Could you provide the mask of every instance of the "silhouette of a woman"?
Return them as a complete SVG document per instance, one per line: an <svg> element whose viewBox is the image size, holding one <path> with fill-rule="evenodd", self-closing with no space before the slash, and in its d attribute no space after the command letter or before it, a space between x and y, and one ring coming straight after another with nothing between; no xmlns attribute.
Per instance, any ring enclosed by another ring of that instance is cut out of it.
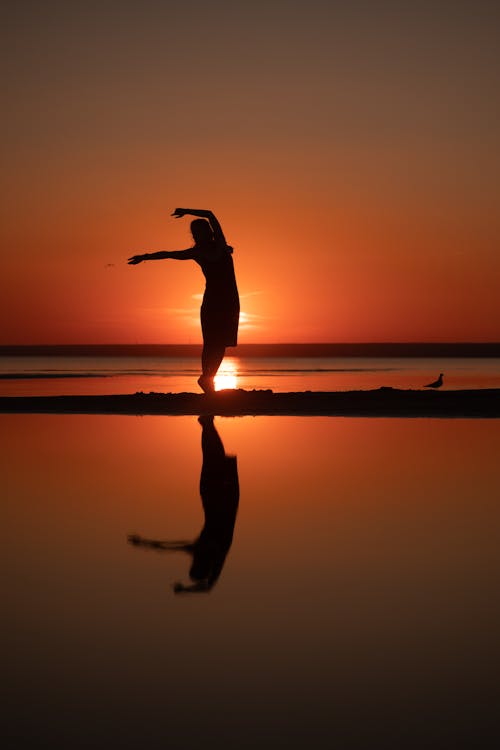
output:
<svg viewBox="0 0 500 750"><path fill-rule="evenodd" d="M192 592L209 592L219 578L232 542L239 500L239 482L236 456L227 455L220 437L213 423L213 416L202 416L198 419L202 427L202 448L203 460L200 481L200 492L205 518L203 527L198 537L193 541L175 541L147 539L135 534L129 535L128 540L131 544L161 551L178 551L188 553L192 558L189 574L191 580L189 584L175 583L174 588L175 593Z"/></svg>
<svg viewBox="0 0 500 750"><path fill-rule="evenodd" d="M214 378L224 357L226 346L236 346L240 311L239 298L232 257L233 249L227 244L219 222L211 211L181 208L176 208L172 215L178 218L188 215L198 217L191 222L191 231L195 243L193 247L177 251L162 251L133 256L127 260L132 266L147 260L175 259L180 260L194 260L201 268L206 280L205 290L201 310L201 322L203 338L202 365L202 374L197 381L204 392L214 392Z"/></svg>

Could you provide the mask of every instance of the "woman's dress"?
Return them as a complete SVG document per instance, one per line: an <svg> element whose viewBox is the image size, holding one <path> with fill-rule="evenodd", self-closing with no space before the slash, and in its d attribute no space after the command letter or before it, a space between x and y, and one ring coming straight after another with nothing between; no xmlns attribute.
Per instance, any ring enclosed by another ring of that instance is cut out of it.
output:
<svg viewBox="0 0 500 750"><path fill-rule="evenodd" d="M237 346L237 341L240 307L232 257L229 250L213 261L205 256L197 260L206 279L206 285L201 310L201 324L204 343L213 346Z"/></svg>

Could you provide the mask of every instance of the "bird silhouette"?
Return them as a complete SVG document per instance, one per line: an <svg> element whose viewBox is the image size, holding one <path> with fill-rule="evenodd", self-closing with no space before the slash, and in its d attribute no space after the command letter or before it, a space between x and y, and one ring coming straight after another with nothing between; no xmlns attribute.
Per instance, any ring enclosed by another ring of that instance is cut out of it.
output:
<svg viewBox="0 0 500 750"><path fill-rule="evenodd" d="M439 378L435 381L424 386L426 388L432 388L436 389L441 387L443 384L443 373L440 373Z"/></svg>

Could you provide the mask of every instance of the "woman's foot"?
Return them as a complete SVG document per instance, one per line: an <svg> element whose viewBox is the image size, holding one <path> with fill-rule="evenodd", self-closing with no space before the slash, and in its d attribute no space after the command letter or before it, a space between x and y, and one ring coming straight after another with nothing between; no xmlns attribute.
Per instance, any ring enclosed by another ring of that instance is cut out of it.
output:
<svg viewBox="0 0 500 750"><path fill-rule="evenodd" d="M203 427L213 425L214 419L214 415L210 414L203 414L198 417L198 420L199 424Z"/></svg>
<svg viewBox="0 0 500 750"><path fill-rule="evenodd" d="M212 393L215 391L213 378L207 375L201 375L197 382L202 390L206 393Z"/></svg>

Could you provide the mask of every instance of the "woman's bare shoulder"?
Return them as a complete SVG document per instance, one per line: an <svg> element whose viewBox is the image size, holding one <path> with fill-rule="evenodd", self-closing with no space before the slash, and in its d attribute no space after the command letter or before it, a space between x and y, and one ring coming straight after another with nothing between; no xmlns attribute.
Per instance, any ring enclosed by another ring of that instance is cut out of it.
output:
<svg viewBox="0 0 500 750"><path fill-rule="evenodd" d="M225 244L214 243L214 246L211 248L199 248L199 257L202 262L217 262L229 257L233 250L233 249Z"/></svg>

